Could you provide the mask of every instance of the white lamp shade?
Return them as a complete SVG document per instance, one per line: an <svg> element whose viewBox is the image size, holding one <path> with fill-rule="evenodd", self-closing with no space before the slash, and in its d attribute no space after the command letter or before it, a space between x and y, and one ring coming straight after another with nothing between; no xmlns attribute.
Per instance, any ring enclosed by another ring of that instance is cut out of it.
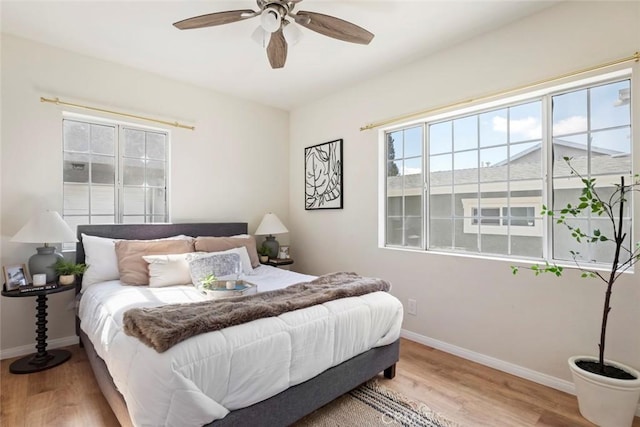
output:
<svg viewBox="0 0 640 427"><path fill-rule="evenodd" d="M281 15L277 9L267 7L262 13L260 19L262 28L266 31L272 33L276 31L280 28L281 22Z"/></svg>
<svg viewBox="0 0 640 427"><path fill-rule="evenodd" d="M268 45L270 40L271 34L271 33L266 31L261 27L263 26L258 26L251 36L252 40L265 49Z"/></svg>
<svg viewBox="0 0 640 427"><path fill-rule="evenodd" d="M58 212L52 211L46 211L36 215L13 236L11 242L32 243L54 243L77 242L75 234L63 219Z"/></svg>
<svg viewBox="0 0 640 427"><path fill-rule="evenodd" d="M268 235L288 233L288 230L274 213L268 212L263 218L255 233L257 235Z"/></svg>
<svg viewBox="0 0 640 427"><path fill-rule="evenodd" d="M287 21L285 21L286 24L283 29L283 35L288 44L292 46L299 42L303 35L300 29L295 25Z"/></svg>

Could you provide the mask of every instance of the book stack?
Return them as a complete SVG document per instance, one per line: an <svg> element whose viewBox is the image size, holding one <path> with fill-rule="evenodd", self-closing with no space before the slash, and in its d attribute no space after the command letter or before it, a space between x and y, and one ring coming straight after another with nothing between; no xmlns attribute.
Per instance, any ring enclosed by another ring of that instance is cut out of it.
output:
<svg viewBox="0 0 640 427"><path fill-rule="evenodd" d="M37 286L31 285L21 286L19 289L20 293L36 292L39 291L54 289L58 287L58 285L54 283L49 283L41 286Z"/></svg>

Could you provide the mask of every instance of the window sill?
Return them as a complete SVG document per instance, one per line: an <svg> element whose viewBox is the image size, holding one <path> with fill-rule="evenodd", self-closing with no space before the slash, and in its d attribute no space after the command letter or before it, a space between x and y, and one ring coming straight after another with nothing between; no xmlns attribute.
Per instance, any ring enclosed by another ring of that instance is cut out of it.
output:
<svg viewBox="0 0 640 427"><path fill-rule="evenodd" d="M426 250L418 248L391 246L379 246L380 249L386 250L406 252L417 253L423 253L427 255L449 256L484 260L505 262L511 265L519 264L525 267L533 265L544 265L546 260L498 256L493 256L485 254L464 253L433 250ZM609 272L610 268L608 264L591 264L582 266L585 270L589 270L601 272ZM579 270L575 263L568 261L549 261L550 264L554 264L568 270ZM634 274L634 267L626 271L622 274Z"/></svg>

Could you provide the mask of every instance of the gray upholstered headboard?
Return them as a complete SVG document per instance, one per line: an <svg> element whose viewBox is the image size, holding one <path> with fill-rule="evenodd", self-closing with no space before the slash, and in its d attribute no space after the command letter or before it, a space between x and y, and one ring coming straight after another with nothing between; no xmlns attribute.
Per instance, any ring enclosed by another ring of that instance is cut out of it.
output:
<svg viewBox="0 0 640 427"><path fill-rule="evenodd" d="M82 239L82 233L94 236L133 240L142 240L162 238L178 235L186 235L195 237L200 236L229 236L247 233L247 223L239 222L235 223L195 223L173 224L105 224L83 225L77 226L76 263L85 263L85 254ZM80 288L80 284L78 284L78 292Z"/></svg>

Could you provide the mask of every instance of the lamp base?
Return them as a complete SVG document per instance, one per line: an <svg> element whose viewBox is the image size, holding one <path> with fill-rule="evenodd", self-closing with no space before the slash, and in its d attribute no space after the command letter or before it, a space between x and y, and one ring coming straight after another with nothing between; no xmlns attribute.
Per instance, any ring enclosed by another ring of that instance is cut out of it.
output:
<svg viewBox="0 0 640 427"><path fill-rule="evenodd" d="M37 253L31 256L28 263L29 271L32 276L35 274L46 274L46 279L47 283L55 281L57 277L53 266L58 260L63 259L63 255L57 252L54 246L37 247Z"/></svg>
<svg viewBox="0 0 640 427"><path fill-rule="evenodd" d="M268 249L269 253L269 258L277 258L277 257L279 250L279 246L280 246L278 242L273 235L268 235L263 243L263 247L264 246Z"/></svg>

